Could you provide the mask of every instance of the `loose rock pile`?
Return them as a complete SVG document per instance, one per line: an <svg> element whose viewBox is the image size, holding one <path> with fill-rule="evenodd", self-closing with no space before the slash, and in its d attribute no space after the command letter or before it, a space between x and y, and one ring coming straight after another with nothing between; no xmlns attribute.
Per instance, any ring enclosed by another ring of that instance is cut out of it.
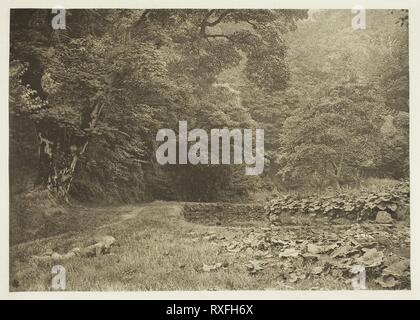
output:
<svg viewBox="0 0 420 320"><path fill-rule="evenodd" d="M266 269L274 269L284 283L294 284L300 281L321 278L329 276L343 283L347 288L351 288L351 282L357 272L364 268L366 275L366 281L381 288L394 289L406 289L410 287L410 238L409 227L400 223L391 226L376 224L356 224L349 226L336 225L322 226L322 228L286 226L282 227L264 227L245 230L237 229L229 236L219 236L214 233L206 233L201 235L191 234L193 241L209 241L220 247L222 253L235 255L235 261L242 264L250 274L257 274L264 273ZM224 268L221 261L216 261L212 264L203 265L203 271L211 271L216 272Z"/></svg>

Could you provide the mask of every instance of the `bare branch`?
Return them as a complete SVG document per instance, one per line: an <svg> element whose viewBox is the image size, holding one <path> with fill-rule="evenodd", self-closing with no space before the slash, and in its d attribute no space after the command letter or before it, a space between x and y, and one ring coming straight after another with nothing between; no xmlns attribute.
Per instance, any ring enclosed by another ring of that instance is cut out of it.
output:
<svg viewBox="0 0 420 320"><path fill-rule="evenodd" d="M229 14L235 10L227 10L223 12L215 21L211 22L207 22L207 26L210 26L211 27L216 25L220 23L223 19L224 18Z"/></svg>
<svg viewBox="0 0 420 320"><path fill-rule="evenodd" d="M205 30L207 26L208 21L207 23L208 18L216 11L213 9L210 10L209 9L205 16L200 25L200 35L203 36L205 35Z"/></svg>
<svg viewBox="0 0 420 320"><path fill-rule="evenodd" d="M206 32L205 32L207 27L211 27L215 26L221 22L227 15L234 11L235 10L226 10L215 20L211 22L208 21L208 20L215 11L216 10L212 9L207 12L200 26L200 36L205 37L207 37Z"/></svg>
<svg viewBox="0 0 420 320"><path fill-rule="evenodd" d="M245 21L253 27L253 28L257 29L257 25L249 20L247 20Z"/></svg>

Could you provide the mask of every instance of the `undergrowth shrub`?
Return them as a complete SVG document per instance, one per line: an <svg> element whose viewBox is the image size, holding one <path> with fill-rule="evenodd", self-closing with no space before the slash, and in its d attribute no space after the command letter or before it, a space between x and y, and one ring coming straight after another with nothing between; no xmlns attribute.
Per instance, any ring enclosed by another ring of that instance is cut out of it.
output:
<svg viewBox="0 0 420 320"><path fill-rule="evenodd" d="M306 214L314 216L324 215L330 218L346 218L359 221L363 220L374 219L379 211L386 211L395 219L405 219L408 215L409 200L410 194L408 181L403 181L397 184L385 187L380 190L370 191L364 188L357 190L349 190L348 192L319 194L304 196L296 194L292 195L291 194L285 195L272 199L266 207L266 211L271 221L276 221L277 217L285 213L292 215L297 214Z"/></svg>
<svg viewBox="0 0 420 320"><path fill-rule="evenodd" d="M75 216L70 214L67 205L58 201L46 190L41 191L35 190L33 191L12 196L10 200L10 243L15 244L39 238L52 236L69 231L78 229L78 220Z"/></svg>

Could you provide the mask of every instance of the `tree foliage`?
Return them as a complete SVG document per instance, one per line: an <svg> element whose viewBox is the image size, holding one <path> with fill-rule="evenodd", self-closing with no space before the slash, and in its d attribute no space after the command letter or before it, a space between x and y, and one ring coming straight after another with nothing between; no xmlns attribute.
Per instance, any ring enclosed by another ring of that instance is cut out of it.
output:
<svg viewBox="0 0 420 320"><path fill-rule="evenodd" d="M11 69L10 112L14 117L11 122L12 139L18 139L18 123L23 119L32 125L34 130L25 130L24 135L31 136L31 142L38 140L39 156L36 183L65 198L70 193L77 197L89 199L112 197L119 200L142 199L161 193L178 193L176 184L186 173L178 168L159 168L154 161L155 135L159 127L175 128L178 120L189 120L194 127L256 125L253 119L228 87L219 86L218 77L223 72L241 65L241 74L256 87L276 91L284 89L289 78L284 37L286 32L295 28L298 20L307 17L306 10L67 10L66 30L54 30L49 26L52 15L49 10L25 10L11 11ZM194 171L191 182L206 180L208 187L205 193L212 193L223 177L235 176L236 169L217 168L209 174L200 169ZM245 185L221 183L228 188L243 190ZM12 146L11 152L15 158L15 150Z"/></svg>
<svg viewBox="0 0 420 320"><path fill-rule="evenodd" d="M346 10L312 11L309 19L299 22L296 31L288 34L286 42L290 46L288 59L291 75L289 86L284 95L284 102L272 107L276 110L283 110L282 114L274 119L282 124L274 126L277 132L276 151L273 155L272 167L276 168L282 186L321 188L359 183L362 178L371 176L382 177L403 178L408 176L408 39L407 24L397 24L396 14L386 10L375 10L367 11L366 30L353 30L350 22L352 18L351 12Z"/></svg>

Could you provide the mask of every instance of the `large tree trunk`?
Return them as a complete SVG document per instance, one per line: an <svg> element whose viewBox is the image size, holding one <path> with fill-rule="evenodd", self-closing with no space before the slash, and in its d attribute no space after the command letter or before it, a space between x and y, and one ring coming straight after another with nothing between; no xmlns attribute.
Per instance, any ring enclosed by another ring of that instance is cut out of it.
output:
<svg viewBox="0 0 420 320"><path fill-rule="evenodd" d="M45 120L36 123L37 134L39 143L39 170L37 183L47 189L60 198L68 202L68 195L80 156L83 155L89 142L89 133L84 134L80 134L85 129L92 129L95 127L103 107L103 104L97 103L93 108L82 124L80 132L77 134L59 126L55 123L51 121Z"/></svg>
<svg viewBox="0 0 420 320"><path fill-rule="evenodd" d="M68 193L70 189L77 163L80 155L84 153L87 145L87 141L77 143L73 140L72 143L64 143L60 137L62 135L56 135L56 132L52 132L44 129L45 130L38 130L39 150L39 171L37 183L45 187L54 194L68 202Z"/></svg>

